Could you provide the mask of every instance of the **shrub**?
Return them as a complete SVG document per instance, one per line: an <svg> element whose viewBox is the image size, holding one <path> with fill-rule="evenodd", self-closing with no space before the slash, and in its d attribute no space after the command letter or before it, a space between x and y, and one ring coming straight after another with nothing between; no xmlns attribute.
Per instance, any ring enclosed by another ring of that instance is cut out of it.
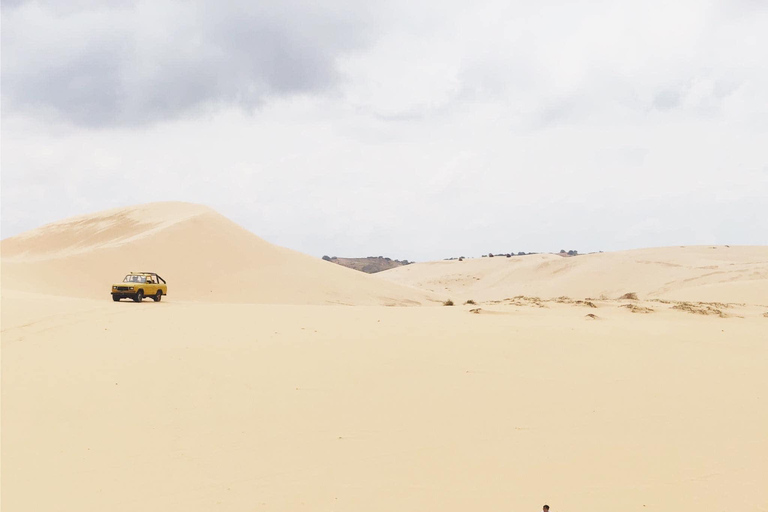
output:
<svg viewBox="0 0 768 512"><path fill-rule="evenodd" d="M454 306L453 300L449 299L444 302L443 303L444 306Z"/></svg>
<svg viewBox="0 0 768 512"><path fill-rule="evenodd" d="M474 305L477 303L474 300L470 299L465 302L465 305Z"/></svg>

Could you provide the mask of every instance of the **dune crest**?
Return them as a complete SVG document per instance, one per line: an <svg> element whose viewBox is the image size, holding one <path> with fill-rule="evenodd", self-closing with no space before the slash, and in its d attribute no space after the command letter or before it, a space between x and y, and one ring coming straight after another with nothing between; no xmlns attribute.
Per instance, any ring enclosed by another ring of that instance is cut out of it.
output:
<svg viewBox="0 0 768 512"><path fill-rule="evenodd" d="M381 272L377 276L399 283L460 298L487 301L522 295L552 298L563 295L580 298L593 297L617 298L634 293L642 299L664 298L672 300L768 304L768 246L696 246L642 249L608 253L591 254L568 258L550 254L529 255L510 258L486 258L418 263Z"/></svg>
<svg viewBox="0 0 768 512"><path fill-rule="evenodd" d="M169 300L242 303L382 305L416 305L430 302L430 294L414 288L385 281L266 242L208 207L193 204L172 202L149 204L110 210L59 221L2 241L1 245L3 289L84 298L109 298L109 286L130 271L156 271L169 282Z"/></svg>
<svg viewBox="0 0 768 512"><path fill-rule="evenodd" d="M48 224L2 241L2 259L27 261L39 259L53 259L84 252L97 248L116 247L152 234L196 216L214 212L209 208L201 205L179 202L162 202L108 210L93 214L80 215Z"/></svg>

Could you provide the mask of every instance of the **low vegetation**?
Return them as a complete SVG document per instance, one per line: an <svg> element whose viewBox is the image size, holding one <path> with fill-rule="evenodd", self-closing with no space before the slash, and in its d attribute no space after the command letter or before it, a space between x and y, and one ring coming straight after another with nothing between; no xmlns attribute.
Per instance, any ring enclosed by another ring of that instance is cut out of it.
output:
<svg viewBox="0 0 768 512"><path fill-rule="evenodd" d="M508 253L498 253L496 254L492 253L484 254L483 257L503 257L510 258L515 256L519 256L539 254L535 252L527 252L521 251L516 253L513 251Z"/></svg>
<svg viewBox="0 0 768 512"><path fill-rule="evenodd" d="M631 303L629 304L625 304L618 307L629 309L632 313L638 313L645 314L654 312L655 311L651 308L640 306Z"/></svg>
<svg viewBox="0 0 768 512"><path fill-rule="evenodd" d="M725 319L730 316L721 310L729 307L729 305L721 303L715 303L699 302L693 303L684 301L682 302L678 302L670 308L673 309L683 311L690 313L704 315L715 315Z"/></svg>

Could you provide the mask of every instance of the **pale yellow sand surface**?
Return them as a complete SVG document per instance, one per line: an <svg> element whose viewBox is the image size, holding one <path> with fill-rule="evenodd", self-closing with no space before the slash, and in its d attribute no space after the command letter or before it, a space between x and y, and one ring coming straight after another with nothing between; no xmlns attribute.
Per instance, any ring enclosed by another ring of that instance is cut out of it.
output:
<svg viewBox="0 0 768 512"><path fill-rule="evenodd" d="M130 236L141 241L175 229L185 234L165 249L190 253L186 261L142 260L137 265L116 249L127 240L100 232L92 246L73 244L64 227L50 241L39 231L3 242L2 297L1 505L3 511L287 511L291 510L380 511L540 510L545 502L557 510L681 511L768 510L768 306L762 301L765 279L739 279L734 286L683 285L652 296L654 272L594 286L612 296L587 301L574 285L522 297L478 293L475 305L433 306L446 290L420 290L368 276L266 244L212 212L192 206L153 206L154 235L137 228ZM213 234L232 229L238 239L274 255L276 278L259 266L231 257L231 276L225 268L203 287L184 281L200 262L198 239L189 235L210 229ZM169 296L159 303L111 302L107 288L126 268L157 271L169 280ZM721 255L718 265L760 269L766 263L760 248L743 248L732 261ZM289 282L280 303L232 303L275 296L288 263L310 267L294 269L307 280ZM77 291L69 292L70 277L58 277L48 293L46 276L91 263ZM271 293L244 295L239 276ZM670 264L695 266L676 252L669 248ZM641 300L615 300L617 292L637 291ZM167 269L142 268L155 262L168 263ZM657 274L673 267L648 263ZM387 300L414 306L386 308ZM183 224L195 219L201 224L193 231ZM413 264L413 271L443 264ZM606 258L606 271L617 272ZM564 262L580 266L578 257Z"/></svg>
<svg viewBox="0 0 768 512"><path fill-rule="evenodd" d="M385 286L374 277L268 243L207 207L185 203L154 203L81 216L48 225L2 241L3 287L24 291L82 298L108 298L111 283L120 281L130 271L155 271L170 283L168 292L174 299L186 301L311 304L386 305L417 305L435 299L425 293L393 283Z"/></svg>
<svg viewBox="0 0 768 512"><path fill-rule="evenodd" d="M576 298L601 297L617 298L628 292L636 292L640 298L661 298L694 301L740 302L768 304L768 246L694 246L686 247L657 248L566 257L550 254L486 258L418 263L385 271L375 275L385 279L452 296L453 300L499 300L520 295L547 297L567 296Z"/></svg>

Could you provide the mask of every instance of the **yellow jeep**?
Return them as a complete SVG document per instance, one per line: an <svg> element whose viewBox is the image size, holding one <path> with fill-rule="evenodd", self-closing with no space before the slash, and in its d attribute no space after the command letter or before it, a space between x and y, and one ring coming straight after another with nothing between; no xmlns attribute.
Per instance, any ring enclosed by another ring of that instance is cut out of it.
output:
<svg viewBox="0 0 768 512"><path fill-rule="evenodd" d="M167 285L165 280L154 272L132 272L126 275L122 283L112 285L111 293L113 301L116 302L123 298L130 298L137 302L141 302L144 297L152 297L155 302L159 302L163 295L167 295Z"/></svg>

